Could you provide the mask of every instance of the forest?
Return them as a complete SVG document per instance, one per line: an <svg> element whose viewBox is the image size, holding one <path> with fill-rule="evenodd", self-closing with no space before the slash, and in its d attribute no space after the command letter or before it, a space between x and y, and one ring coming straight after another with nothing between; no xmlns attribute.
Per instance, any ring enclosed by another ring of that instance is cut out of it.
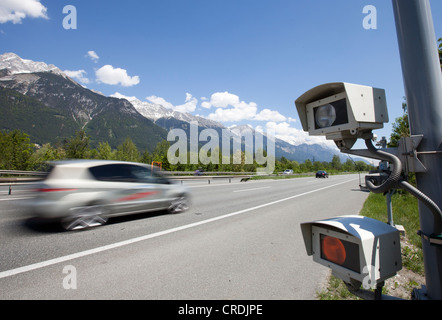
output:
<svg viewBox="0 0 442 320"><path fill-rule="evenodd" d="M90 138L83 130L77 131L75 135L65 139L56 145L48 143L41 146L31 143L29 135L19 130L0 131L0 170L43 171L47 170L47 162L66 159L92 159L128 161L159 165L163 171L190 171L201 170L207 172L255 172L257 168L261 167L256 161L247 164L245 153L231 155L231 159L219 161L219 164L213 163L183 164L179 163L175 164L169 163L167 155L170 145L167 140L158 143L153 152L143 151L138 150L131 138L127 137L123 143L112 149L108 142L100 142L97 148L90 148ZM324 161L316 161L308 159L301 163L283 158L275 159L275 168L274 173L279 173L287 169L292 169L294 173L305 173L325 170L330 173L347 172L357 172L368 171L375 168L363 161L353 161L350 157L343 163L339 156L335 154L330 162ZM241 161L233 161L233 157L241 157Z"/></svg>

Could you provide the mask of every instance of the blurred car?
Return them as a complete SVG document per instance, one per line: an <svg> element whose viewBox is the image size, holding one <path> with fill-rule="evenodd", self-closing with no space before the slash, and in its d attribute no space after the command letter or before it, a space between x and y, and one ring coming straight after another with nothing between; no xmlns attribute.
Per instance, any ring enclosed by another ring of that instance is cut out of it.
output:
<svg viewBox="0 0 442 320"><path fill-rule="evenodd" d="M318 171L317 170L316 177L317 178L328 178L329 176L329 175L326 171L322 170Z"/></svg>
<svg viewBox="0 0 442 320"><path fill-rule="evenodd" d="M289 169L287 169L282 173L285 174L293 174L293 170Z"/></svg>
<svg viewBox="0 0 442 320"><path fill-rule="evenodd" d="M60 221L66 230L72 230L105 224L109 217L161 210L167 210L171 213L179 213L188 209L190 194L184 186L175 183L161 174L151 166L144 164L118 161L100 160L66 160L52 163L47 177L36 186L35 196L29 205L32 214L45 218L54 218Z"/></svg>

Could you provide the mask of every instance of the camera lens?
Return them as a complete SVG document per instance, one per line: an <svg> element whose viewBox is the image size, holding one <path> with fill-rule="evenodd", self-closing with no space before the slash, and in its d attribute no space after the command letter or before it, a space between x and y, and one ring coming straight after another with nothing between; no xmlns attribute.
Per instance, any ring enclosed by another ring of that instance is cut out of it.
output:
<svg viewBox="0 0 442 320"><path fill-rule="evenodd" d="M316 125L320 128L324 128L332 126L336 119L336 111L333 105L329 104L327 104L317 108L315 116Z"/></svg>

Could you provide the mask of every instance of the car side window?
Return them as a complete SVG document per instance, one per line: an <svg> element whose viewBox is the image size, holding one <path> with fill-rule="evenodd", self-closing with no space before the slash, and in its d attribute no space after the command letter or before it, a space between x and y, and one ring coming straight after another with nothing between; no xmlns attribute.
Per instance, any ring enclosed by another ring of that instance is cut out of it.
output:
<svg viewBox="0 0 442 320"><path fill-rule="evenodd" d="M106 181L113 182L117 181L122 182L132 182L135 180L131 176L129 171L127 165L115 164L108 164L110 165L105 165L93 167L89 169L91 173L97 180L102 181Z"/></svg>
<svg viewBox="0 0 442 320"><path fill-rule="evenodd" d="M128 164L109 164L107 165L103 165L90 168L89 170L94 177L99 181L118 182L127 182L150 183L165 184L169 181L156 173L151 171L148 167L132 165Z"/></svg>
<svg viewBox="0 0 442 320"><path fill-rule="evenodd" d="M168 183L168 180L163 177L156 172L152 170L148 167L140 166L130 166L131 173L134 178L135 178L137 182L151 183L160 184L164 184Z"/></svg>
<svg viewBox="0 0 442 320"><path fill-rule="evenodd" d="M146 167L138 166L134 166L132 165L128 168L130 168L131 175L135 181L140 182L154 183L155 181L154 177L152 176L152 172Z"/></svg>

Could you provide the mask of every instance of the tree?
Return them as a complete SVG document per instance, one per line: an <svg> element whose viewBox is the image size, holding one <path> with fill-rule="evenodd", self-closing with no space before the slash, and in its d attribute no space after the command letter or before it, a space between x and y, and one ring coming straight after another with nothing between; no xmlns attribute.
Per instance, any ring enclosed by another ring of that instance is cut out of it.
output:
<svg viewBox="0 0 442 320"><path fill-rule="evenodd" d="M335 170L340 171L342 167L341 161L339 156L338 155L334 155L331 162L331 168Z"/></svg>
<svg viewBox="0 0 442 320"><path fill-rule="evenodd" d="M163 169L166 170L170 170L170 164L167 157L167 154L170 147L170 142L166 140L165 140L158 143L153 153L152 160L156 162L160 162Z"/></svg>
<svg viewBox="0 0 442 320"><path fill-rule="evenodd" d="M76 135L72 138L67 140L65 144L66 157L70 159L83 159L87 158L89 149L89 143L90 137L86 135L85 130L81 130L76 132Z"/></svg>
<svg viewBox="0 0 442 320"><path fill-rule="evenodd" d="M404 137L408 137L410 136L410 132L408 114L408 109L407 104L404 97L404 101L402 105L402 108L404 112L403 116L396 118L396 119L392 126L392 133L390 139L390 141L387 146L390 147L397 147L400 139Z"/></svg>
<svg viewBox="0 0 442 320"><path fill-rule="evenodd" d="M370 170L370 166L366 163L363 161L356 161L355 163L355 167L356 171L361 172L365 171L369 171Z"/></svg>
<svg viewBox="0 0 442 320"><path fill-rule="evenodd" d="M119 160L126 161L137 162L140 160L141 156L136 146L130 137L127 137L125 141L120 145L117 148L116 154L116 158Z"/></svg>
<svg viewBox="0 0 442 320"><path fill-rule="evenodd" d="M345 163L342 166L343 171L348 172L356 171L355 170L355 163L350 158L348 159L347 159Z"/></svg>
<svg viewBox="0 0 442 320"><path fill-rule="evenodd" d="M152 162L152 155L147 151L149 150L145 150L141 156L140 162L148 164L151 164Z"/></svg>
<svg viewBox="0 0 442 320"><path fill-rule="evenodd" d="M113 159L114 155L112 151L112 149L108 142L100 142L98 147L97 150L97 157L98 159L107 160Z"/></svg>
<svg viewBox="0 0 442 320"><path fill-rule="evenodd" d="M0 168L6 170L30 170L32 167L32 163L31 158L34 151L34 145L30 143L29 136L19 130L14 130L10 132L0 132Z"/></svg>
<svg viewBox="0 0 442 320"><path fill-rule="evenodd" d="M438 40L439 44L438 48L440 61L441 69L442 71L442 38L439 38Z"/></svg>
<svg viewBox="0 0 442 320"><path fill-rule="evenodd" d="M35 152L33 153L32 157L32 161L34 169L38 171L44 171L48 169L48 165L47 163L48 161L52 161L59 160L65 158L65 153L64 149L59 148L55 148L50 145L50 143L46 143L48 144L45 144Z"/></svg>
<svg viewBox="0 0 442 320"><path fill-rule="evenodd" d="M293 170L293 172L299 173L300 171L300 165L298 161L292 161L291 163L291 167Z"/></svg>
<svg viewBox="0 0 442 320"><path fill-rule="evenodd" d="M322 162L318 161L314 161L313 164L313 171L315 171L324 170L324 166Z"/></svg>
<svg viewBox="0 0 442 320"><path fill-rule="evenodd" d="M310 159L306 159L302 165L301 163L301 170L304 172L312 172L313 170L313 165Z"/></svg>

